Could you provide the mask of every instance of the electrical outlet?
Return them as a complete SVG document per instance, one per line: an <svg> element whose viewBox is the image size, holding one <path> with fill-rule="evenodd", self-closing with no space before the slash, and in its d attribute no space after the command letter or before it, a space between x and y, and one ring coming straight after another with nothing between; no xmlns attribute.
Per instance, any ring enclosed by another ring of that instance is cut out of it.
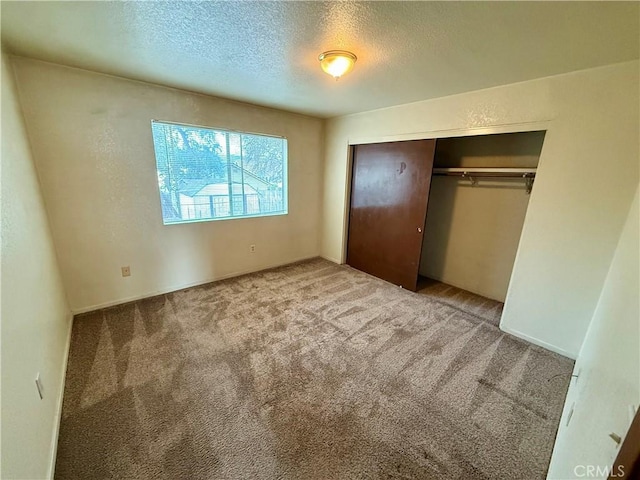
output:
<svg viewBox="0 0 640 480"><path fill-rule="evenodd" d="M251 244L249 249L250 253L255 253L255 248L257 247L253 244Z"/></svg>
<svg viewBox="0 0 640 480"><path fill-rule="evenodd" d="M39 396L41 400L44 398L44 391L41 379L40 377L40 373L38 371L35 381Z"/></svg>
<svg viewBox="0 0 640 480"><path fill-rule="evenodd" d="M123 277L127 277L131 275L130 266L123 266L122 268L121 266L122 276Z"/></svg>

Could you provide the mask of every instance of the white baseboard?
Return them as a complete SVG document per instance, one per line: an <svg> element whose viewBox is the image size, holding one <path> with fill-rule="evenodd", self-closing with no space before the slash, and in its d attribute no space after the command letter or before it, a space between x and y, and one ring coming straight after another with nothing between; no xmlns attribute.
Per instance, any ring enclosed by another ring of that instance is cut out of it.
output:
<svg viewBox="0 0 640 480"><path fill-rule="evenodd" d="M210 283L247 274L254 273L273 268L284 266L303 261L318 258L318 254L291 260L284 263L269 264L246 270L240 271L192 283L175 285L167 288L136 295L85 307L72 309L72 313L75 315L102 309L132 302L139 300L169 293Z"/></svg>
<svg viewBox="0 0 640 480"><path fill-rule="evenodd" d="M500 325L500 329L505 332L512 335L522 339L528 342L536 345L569 358L576 361L577 354L568 351L556 346L535 338L516 330Z"/></svg>
<svg viewBox="0 0 640 480"><path fill-rule="evenodd" d="M62 368L59 395L57 400L56 413L54 420L49 470L47 478L52 480L54 476L57 454L58 440L62 415L62 410L65 386L67 367L69 355L74 315L70 314L65 350Z"/></svg>
<svg viewBox="0 0 640 480"><path fill-rule="evenodd" d="M319 255L321 256L319 257L329 261L333 263L335 263L339 265L343 263L340 261L331 257L323 255Z"/></svg>

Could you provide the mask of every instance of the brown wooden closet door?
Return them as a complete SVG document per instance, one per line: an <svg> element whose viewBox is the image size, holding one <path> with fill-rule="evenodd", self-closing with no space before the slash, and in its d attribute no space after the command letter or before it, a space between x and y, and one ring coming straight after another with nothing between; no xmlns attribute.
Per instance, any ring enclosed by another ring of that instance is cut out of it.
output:
<svg viewBox="0 0 640 480"><path fill-rule="evenodd" d="M347 264L359 270L366 272L412 291L416 290L433 163L436 140L418 140L375 144L359 145L354 147L347 253Z"/></svg>

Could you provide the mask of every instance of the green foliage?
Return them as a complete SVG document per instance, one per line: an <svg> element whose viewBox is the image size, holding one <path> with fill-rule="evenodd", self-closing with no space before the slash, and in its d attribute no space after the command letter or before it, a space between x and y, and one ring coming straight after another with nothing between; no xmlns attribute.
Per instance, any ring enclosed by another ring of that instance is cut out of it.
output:
<svg viewBox="0 0 640 480"><path fill-rule="evenodd" d="M283 185L284 163L284 141L279 138L250 135L242 135L243 168L271 184Z"/></svg>
<svg viewBox="0 0 640 480"><path fill-rule="evenodd" d="M158 177L161 190L167 192L174 192L178 190L185 184L185 180L200 180L214 182L225 178L226 172L226 162L221 156L221 147L216 138L214 131L199 128L168 124L162 124L155 122L153 126L153 136L158 167Z"/></svg>

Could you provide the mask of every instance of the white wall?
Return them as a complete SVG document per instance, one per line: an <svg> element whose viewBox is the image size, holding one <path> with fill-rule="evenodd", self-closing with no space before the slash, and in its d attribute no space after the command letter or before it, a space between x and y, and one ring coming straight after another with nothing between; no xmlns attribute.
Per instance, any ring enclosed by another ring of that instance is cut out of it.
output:
<svg viewBox="0 0 640 480"><path fill-rule="evenodd" d="M63 278L72 308L76 312L264 268L318 255L323 141L323 121L318 119L196 94L23 58L14 58L20 96L56 244ZM150 122L153 119L285 136L288 140L289 166L289 215L162 226ZM131 277L121 278L120 266L131 265ZM256 244L256 253L249 254L249 244Z"/></svg>
<svg viewBox="0 0 640 480"><path fill-rule="evenodd" d="M57 430L71 321L71 316L64 292L44 206L9 63L2 54L1 89L1 181L2 185L1 212L1 375L2 402L1 437L2 446L0 476L7 479L21 478L36 479L49 477L57 438ZM34 380L39 371L44 387L44 399L40 400Z"/></svg>
<svg viewBox="0 0 640 480"><path fill-rule="evenodd" d="M638 62L634 61L464 94L336 118L327 123L324 180L322 255L339 263L344 260L344 247L348 170L348 144L403 139L450 137L456 135L547 129L536 182L531 198L509 288L501 326L505 330L573 358L577 355L593 312L625 218L627 207L637 186L639 130Z"/></svg>
<svg viewBox="0 0 640 480"><path fill-rule="evenodd" d="M570 387L552 457L548 478L553 479L585 478L586 465L600 467L600 471L612 465L618 452L618 445L608 435L613 432L623 438L632 420L629 405L640 406L640 314L639 297L640 241L639 236L640 222L639 195L637 190L630 210L589 329L574 368L574 378ZM606 478L607 474L600 474L597 478Z"/></svg>
<svg viewBox="0 0 640 480"><path fill-rule="evenodd" d="M501 302L505 299L529 201L523 179L504 179L480 178L476 186L471 186L470 180L457 177L434 176L432 179L420 267L420 274ZM536 132L524 134L496 135L443 139L437 142L434 166L439 167L495 167L532 168L537 166L544 133Z"/></svg>

